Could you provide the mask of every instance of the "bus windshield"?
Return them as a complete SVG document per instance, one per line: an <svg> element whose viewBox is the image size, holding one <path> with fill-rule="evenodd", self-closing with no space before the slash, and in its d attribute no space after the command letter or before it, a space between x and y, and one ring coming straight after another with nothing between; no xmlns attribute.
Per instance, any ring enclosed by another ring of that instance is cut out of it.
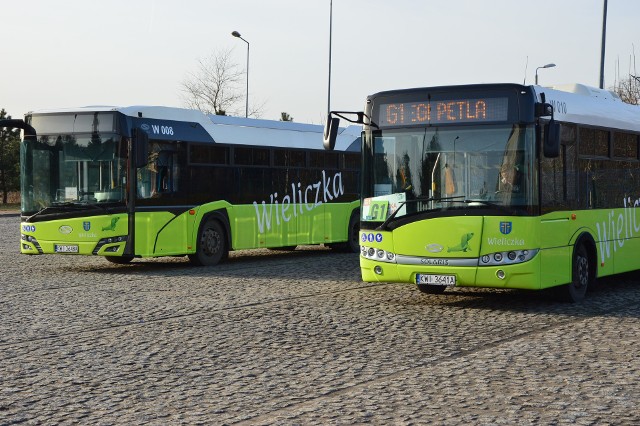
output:
<svg viewBox="0 0 640 426"><path fill-rule="evenodd" d="M75 208L102 206L112 203L122 203L125 199L126 146L116 133L96 132L86 134L66 133L39 135L37 140L26 138L21 147L22 210L23 214L35 213L44 209L56 207Z"/></svg>
<svg viewBox="0 0 640 426"><path fill-rule="evenodd" d="M382 222L425 211L432 212L451 209L489 208L499 210L500 214L529 214L538 202L536 175L534 126L497 125L478 127L442 127L387 129L373 132L370 136L373 157L371 167L372 183L363 187L362 221Z"/></svg>

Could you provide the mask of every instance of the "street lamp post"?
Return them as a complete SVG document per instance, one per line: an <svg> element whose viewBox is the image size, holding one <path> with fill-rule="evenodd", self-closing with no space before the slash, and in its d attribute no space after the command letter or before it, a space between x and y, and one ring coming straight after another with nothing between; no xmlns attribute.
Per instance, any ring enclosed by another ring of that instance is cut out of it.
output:
<svg viewBox="0 0 640 426"><path fill-rule="evenodd" d="M603 20L602 27L601 55L600 74L599 88L604 90L604 69L606 37L606 32L607 10L607 0L604 0Z"/></svg>
<svg viewBox="0 0 640 426"><path fill-rule="evenodd" d="M250 46L248 41L243 38L242 38L240 33L236 31L234 31L230 34L235 37L239 38L244 41L247 45L246 75L246 100L245 113L245 117L248 117L248 104L249 82L249 50Z"/></svg>
<svg viewBox="0 0 640 426"><path fill-rule="evenodd" d="M329 67L328 72L328 92L327 111L327 115L329 115L331 108L330 104L331 102L331 62L332 56L331 52L332 48L332 0L330 2L330 11L329 34L329 59L328 63Z"/></svg>
<svg viewBox="0 0 640 426"><path fill-rule="evenodd" d="M535 85L538 85L538 69L545 68L552 68L556 66L557 65L553 63L549 63L540 67L537 67L535 73Z"/></svg>

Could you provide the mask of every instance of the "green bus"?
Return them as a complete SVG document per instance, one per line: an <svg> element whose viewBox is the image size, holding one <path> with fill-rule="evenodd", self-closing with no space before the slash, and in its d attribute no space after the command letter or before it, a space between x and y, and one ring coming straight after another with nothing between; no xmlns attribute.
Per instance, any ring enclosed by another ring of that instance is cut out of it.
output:
<svg viewBox="0 0 640 426"><path fill-rule="evenodd" d="M227 257L230 250L261 248L292 249L299 245L321 244L358 252L360 125L341 129L336 152L326 152L321 146L323 127L318 125L210 115L187 109L147 106L127 107L92 107L27 113L24 120L4 120L0 127L22 128L21 159L21 254L70 254L103 256L112 263L127 263L138 257L187 256L196 265L214 265Z"/></svg>
<svg viewBox="0 0 640 426"><path fill-rule="evenodd" d="M441 293L450 287L477 287L539 290L554 287L566 301L580 301L598 277L640 269L640 219L636 219L636 209L640 204L640 159L639 155L640 107L623 103L614 93L577 84L550 88L512 84L483 84L387 91L368 96L364 113L330 112L324 142L327 149L332 149L340 117L363 125L360 252L362 279L368 282L413 282L423 293Z"/></svg>

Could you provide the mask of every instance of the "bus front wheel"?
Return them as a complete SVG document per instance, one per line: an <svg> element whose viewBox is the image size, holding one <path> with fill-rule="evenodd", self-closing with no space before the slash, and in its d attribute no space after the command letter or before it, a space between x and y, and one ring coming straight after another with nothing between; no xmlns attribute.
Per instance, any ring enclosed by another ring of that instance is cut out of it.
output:
<svg viewBox="0 0 640 426"><path fill-rule="evenodd" d="M592 270L593 266L589 259L589 256L584 244L580 244L574 251L572 267L572 280L571 282L560 287L561 295L560 293L561 299L567 302L573 303L582 301L585 297L589 285L592 284L594 275Z"/></svg>
<svg viewBox="0 0 640 426"><path fill-rule="evenodd" d="M209 219L200 227L196 247L196 253L188 257L193 264L200 266L213 266L217 264L226 257L227 251L226 236L223 228L218 220Z"/></svg>

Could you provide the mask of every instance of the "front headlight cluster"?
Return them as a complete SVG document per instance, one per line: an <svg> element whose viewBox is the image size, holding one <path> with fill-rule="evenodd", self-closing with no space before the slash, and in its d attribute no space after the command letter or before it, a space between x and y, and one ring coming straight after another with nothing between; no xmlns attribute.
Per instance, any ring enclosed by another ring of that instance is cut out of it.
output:
<svg viewBox="0 0 640 426"><path fill-rule="evenodd" d="M505 265L521 263L531 260L537 253L539 249L534 249L532 250L516 250L493 253L481 256L479 266L488 266Z"/></svg>
<svg viewBox="0 0 640 426"><path fill-rule="evenodd" d="M396 263L396 256L394 253L377 248L361 246L361 256L367 259L383 262L392 263Z"/></svg>
<svg viewBox="0 0 640 426"><path fill-rule="evenodd" d="M128 236L118 236L114 237L110 237L101 239L97 244L92 253L92 254L97 255L101 248L107 244L122 243L127 241ZM106 249L105 248L105 252L109 252L114 253L118 251L119 245L117 246L113 246Z"/></svg>
<svg viewBox="0 0 640 426"><path fill-rule="evenodd" d="M25 242L31 243L36 249L39 253L43 253L43 251L37 240L34 236L29 235L21 234L21 240ZM22 247L25 251L29 251L34 249L28 244L24 243L23 242Z"/></svg>

